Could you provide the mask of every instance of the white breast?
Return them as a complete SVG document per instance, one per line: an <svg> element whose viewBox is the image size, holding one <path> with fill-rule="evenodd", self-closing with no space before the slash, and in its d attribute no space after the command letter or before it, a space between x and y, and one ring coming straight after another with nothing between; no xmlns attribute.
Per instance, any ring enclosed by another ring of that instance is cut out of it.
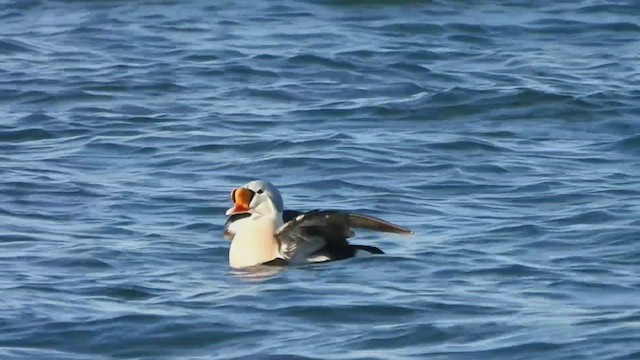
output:
<svg viewBox="0 0 640 360"><path fill-rule="evenodd" d="M263 216L257 219L247 218L248 221L243 221L241 227L235 228L235 235L232 241L229 253L229 262L231 267L236 268L240 268L258 265L275 259L279 253L278 243L274 236L278 223L275 217Z"/></svg>

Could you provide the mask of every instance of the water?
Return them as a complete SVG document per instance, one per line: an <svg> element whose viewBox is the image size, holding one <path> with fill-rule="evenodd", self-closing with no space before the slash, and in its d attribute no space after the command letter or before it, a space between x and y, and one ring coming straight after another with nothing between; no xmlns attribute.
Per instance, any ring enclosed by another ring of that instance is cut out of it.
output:
<svg viewBox="0 0 640 360"><path fill-rule="evenodd" d="M639 234L640 156L640 7L636 1L501 1L403 1L2 1L0 16L0 359L640 359L640 265ZM411 238L360 232L356 242L382 247L387 255L291 269L275 273L241 273L230 271L222 231L230 190L258 177L279 185L288 209L347 208L381 217L415 230Z"/></svg>

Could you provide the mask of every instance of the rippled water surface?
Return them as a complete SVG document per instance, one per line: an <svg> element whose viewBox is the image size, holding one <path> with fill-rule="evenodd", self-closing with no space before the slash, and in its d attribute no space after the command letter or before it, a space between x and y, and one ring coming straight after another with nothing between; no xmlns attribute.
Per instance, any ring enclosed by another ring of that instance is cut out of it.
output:
<svg viewBox="0 0 640 360"><path fill-rule="evenodd" d="M640 71L640 4L635 1L279 1L0 1L0 359L640 359ZM319 208L349 209L381 217L413 229L417 235L405 237L360 232L358 242L382 247L388 254L269 273L232 272L228 266L228 242L221 238L230 189L256 178L269 179L281 188L287 207L300 210Z"/></svg>

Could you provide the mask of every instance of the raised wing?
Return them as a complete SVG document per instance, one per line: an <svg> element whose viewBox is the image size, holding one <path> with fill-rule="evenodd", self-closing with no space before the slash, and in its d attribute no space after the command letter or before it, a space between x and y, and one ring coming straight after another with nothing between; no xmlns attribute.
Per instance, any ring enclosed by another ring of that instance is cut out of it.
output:
<svg viewBox="0 0 640 360"><path fill-rule="evenodd" d="M352 227L359 228L376 231L394 233L406 235L410 235L414 233L411 230L375 217L349 213L349 222Z"/></svg>
<svg viewBox="0 0 640 360"><path fill-rule="evenodd" d="M353 228L361 228L370 230L403 234L412 234L410 230L374 217L337 211L328 210L326 211L314 211L303 214L286 223L276 231L276 237L280 242L281 256L290 262L305 262L323 249L332 253L349 246L347 239L354 235Z"/></svg>

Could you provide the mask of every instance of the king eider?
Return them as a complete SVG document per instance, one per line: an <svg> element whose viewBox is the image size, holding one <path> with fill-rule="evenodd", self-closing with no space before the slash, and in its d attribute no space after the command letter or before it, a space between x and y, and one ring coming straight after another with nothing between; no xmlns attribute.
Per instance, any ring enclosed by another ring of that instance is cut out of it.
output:
<svg viewBox="0 0 640 360"><path fill-rule="evenodd" d="M234 204L225 214L230 216L225 225L224 236L232 241L229 252L229 263L232 268L244 268L259 265L274 265L279 266L330 261L350 258L361 252L376 254L383 254L382 250L373 246L350 244L347 239L355 235L352 229L356 228L407 235L412 234L410 230L377 218L348 212L331 210L316 210L305 213L284 209L282 196L272 183L257 179L231 191L231 199Z"/></svg>

